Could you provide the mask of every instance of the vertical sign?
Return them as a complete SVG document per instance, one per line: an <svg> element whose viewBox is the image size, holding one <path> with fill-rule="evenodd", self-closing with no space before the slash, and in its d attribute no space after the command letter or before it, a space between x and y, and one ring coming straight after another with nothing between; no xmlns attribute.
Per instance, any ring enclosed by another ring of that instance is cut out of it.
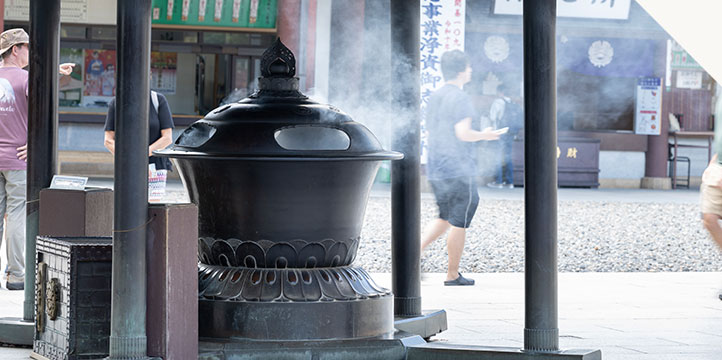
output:
<svg viewBox="0 0 722 360"><path fill-rule="evenodd" d="M661 131L662 83L661 78L641 78L637 80L636 95L636 100L634 124L635 133L646 135L660 135Z"/></svg>
<svg viewBox="0 0 722 360"><path fill-rule="evenodd" d="M465 0L422 0L421 6L420 35L420 63L421 79L420 83L421 97L421 163L426 164L427 148L427 139L425 127L425 114L429 98L434 91L443 85L443 79L440 66L441 56L444 52L454 50L464 50L465 14Z"/></svg>

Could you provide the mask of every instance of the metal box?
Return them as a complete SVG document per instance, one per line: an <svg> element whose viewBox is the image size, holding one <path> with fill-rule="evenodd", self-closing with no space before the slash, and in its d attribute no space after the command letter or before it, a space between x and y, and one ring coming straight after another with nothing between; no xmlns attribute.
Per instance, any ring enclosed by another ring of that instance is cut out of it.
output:
<svg viewBox="0 0 722 360"><path fill-rule="evenodd" d="M35 305L36 325L33 347L33 353L54 360L96 359L106 357L109 351L111 304L112 238L90 237L55 238L38 236L36 251L37 268Z"/></svg>

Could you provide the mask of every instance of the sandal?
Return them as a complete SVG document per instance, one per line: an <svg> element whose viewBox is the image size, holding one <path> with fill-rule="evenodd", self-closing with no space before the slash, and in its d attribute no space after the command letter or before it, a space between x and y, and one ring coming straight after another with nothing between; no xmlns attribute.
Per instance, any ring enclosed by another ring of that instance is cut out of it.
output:
<svg viewBox="0 0 722 360"><path fill-rule="evenodd" d="M472 279L464 278L460 272L459 275L456 279L444 281L444 285L447 286L467 286L474 285L475 281Z"/></svg>

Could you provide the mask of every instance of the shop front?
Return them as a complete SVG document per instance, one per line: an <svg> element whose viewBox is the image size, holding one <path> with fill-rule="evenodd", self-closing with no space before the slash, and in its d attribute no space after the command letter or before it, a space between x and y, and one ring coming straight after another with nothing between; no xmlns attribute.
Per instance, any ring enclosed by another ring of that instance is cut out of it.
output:
<svg viewBox="0 0 722 360"><path fill-rule="evenodd" d="M191 1L152 0L151 69L150 77L151 89L165 96L171 109L177 132L223 103L243 98L257 88L257 79L260 75L260 56L274 40L277 32L277 0ZM116 51L115 0L79 0L63 2L61 12L60 62L75 63L73 74L59 78L59 161L62 173L71 174L112 175L112 157L103 146L103 127L109 102L115 95L117 58ZM5 29L16 27L28 28L28 1L6 2Z"/></svg>
<svg viewBox="0 0 722 360"><path fill-rule="evenodd" d="M598 141L599 182L601 186L624 187L641 187L643 178L668 176L666 169L666 149L647 145L652 141L668 142L668 113L682 113L685 129L700 131L711 130L711 103L714 93L714 81L684 50L673 42L668 34L633 0L610 2L570 2L559 7L556 44L557 78L557 121L559 138L586 144L590 138ZM466 51L472 59L473 79L467 90L474 96L476 108L482 116L482 125L501 83L506 83L516 90L509 97L523 97L521 7L509 2L486 0L467 0ZM700 176L705 160L693 160L692 176ZM640 84L656 84L653 91L640 91ZM484 150L495 157L493 146L486 146Z"/></svg>

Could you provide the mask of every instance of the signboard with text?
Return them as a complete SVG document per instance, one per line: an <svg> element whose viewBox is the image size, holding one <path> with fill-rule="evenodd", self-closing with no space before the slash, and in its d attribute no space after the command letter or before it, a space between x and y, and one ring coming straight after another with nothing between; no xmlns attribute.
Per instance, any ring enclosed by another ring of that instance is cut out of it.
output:
<svg viewBox="0 0 722 360"><path fill-rule="evenodd" d="M426 163L426 154L425 111L429 98L434 91L443 85L443 79L440 66L440 60L443 53L452 50L459 50L464 51L465 17L465 0L422 0L421 7L421 18L420 22L421 28L420 58L421 84L421 112L422 116L421 127L421 146L422 150L421 163Z"/></svg>
<svg viewBox="0 0 722 360"><path fill-rule="evenodd" d="M61 22L76 23L82 23L86 22L88 15L88 0L64 0L59 3L61 8L60 15ZM4 17L5 20L27 21L29 18L29 6L30 0L5 0Z"/></svg>
<svg viewBox="0 0 722 360"><path fill-rule="evenodd" d="M662 87L662 78L641 78L637 80L636 94L636 102L635 107L634 126L635 134L650 135L661 135L661 129Z"/></svg>
<svg viewBox="0 0 722 360"><path fill-rule="evenodd" d="M557 17L564 17L589 18L604 19L627 19L629 15L631 0L557 0ZM493 13L503 15L522 15L522 0L495 0L494 4Z"/></svg>
<svg viewBox="0 0 722 360"><path fill-rule="evenodd" d="M239 28L267 28L272 29L276 27L277 5L277 0L152 0L152 23L160 25Z"/></svg>

